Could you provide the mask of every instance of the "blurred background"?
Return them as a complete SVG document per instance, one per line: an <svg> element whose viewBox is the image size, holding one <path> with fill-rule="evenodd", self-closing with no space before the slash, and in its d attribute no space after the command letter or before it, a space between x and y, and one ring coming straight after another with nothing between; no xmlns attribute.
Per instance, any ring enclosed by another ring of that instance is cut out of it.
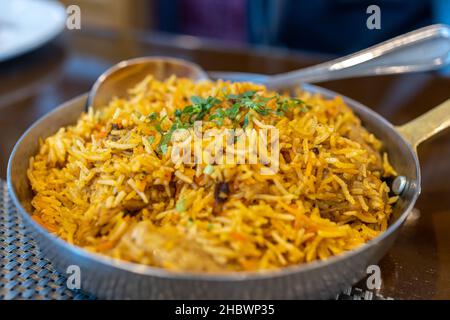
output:
<svg viewBox="0 0 450 320"><path fill-rule="evenodd" d="M392 37L432 23L450 23L450 1L446 0L320 0L311 1L307 0L62 0L66 5L77 4L82 8L83 20L83 27L99 27L115 29L122 28L156 30L170 33L196 36L229 42L248 43L258 45L285 47L329 54L344 54L361 49ZM381 29L370 30L364 27L367 19L366 8L375 4L381 8Z"/></svg>

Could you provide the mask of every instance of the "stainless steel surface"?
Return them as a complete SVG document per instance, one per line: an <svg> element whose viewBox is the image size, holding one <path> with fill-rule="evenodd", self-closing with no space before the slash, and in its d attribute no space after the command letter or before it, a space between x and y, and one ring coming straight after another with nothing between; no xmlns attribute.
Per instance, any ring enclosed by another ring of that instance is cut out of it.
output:
<svg viewBox="0 0 450 320"><path fill-rule="evenodd" d="M389 74L433 70L438 69L450 63L450 28L445 25L436 24L400 36L369 48L338 59L303 69L271 76L266 76L244 73L210 72L212 79L222 79L234 81L251 81L265 84L268 88L273 89L289 88L306 82L311 83L329 80L371 75ZM173 74L198 80L208 79L208 75L196 64L183 60L164 57L146 57L123 61L112 67L100 76L90 91L86 107L99 108L105 106L113 96L123 97L127 94L127 90L150 74L159 79L164 79Z"/></svg>
<svg viewBox="0 0 450 320"><path fill-rule="evenodd" d="M355 53L324 63L298 70L271 76L264 76L248 73L220 72L211 72L210 76L214 79L224 79L234 81L249 81L260 82L272 89L277 89L289 87L303 83L314 83L323 81L372 75L393 74L422 71L438 69L450 63L450 27L446 25L436 24L416 30Z"/></svg>
<svg viewBox="0 0 450 320"><path fill-rule="evenodd" d="M194 80L201 80L208 79L207 74L196 64L180 59L165 57L142 57L123 61L110 68L99 77L90 91L86 105L86 109L91 105L94 109L104 107L114 97L125 97L129 89L149 75L151 75L157 79L163 80L173 75L190 78Z"/></svg>
<svg viewBox="0 0 450 320"><path fill-rule="evenodd" d="M26 173L29 158L37 152L39 137L46 137L56 132L59 127L74 123L84 109L87 95L77 98L66 103L41 119L26 132L15 146L8 165L8 181L9 189L20 213L47 257L53 261L58 269L64 272L69 265L79 265L82 273L82 288L102 298L116 298L159 299L182 298L193 299L210 298L214 299L269 298L298 298L305 299L330 298L363 277L367 266L378 262L390 247L397 235L400 227L409 215L420 192L420 167L412 145L399 134L396 128L379 115L357 102L344 97L346 102L362 120L366 127L384 142L392 163L400 175L407 177L408 183L395 207L390 225L384 233L357 249L329 259L285 268L276 271L259 273L255 272L248 272L225 274L209 274L175 273L162 269L115 260L108 257L90 253L80 248L71 245L49 233L38 224L32 220L29 214L32 210L30 202L32 195ZM337 93L309 85L303 85L304 90L319 93L326 97L333 98Z"/></svg>
<svg viewBox="0 0 450 320"><path fill-rule="evenodd" d="M404 176L397 176L392 183L391 189L396 195L400 195L403 192L407 185L407 178Z"/></svg>
<svg viewBox="0 0 450 320"><path fill-rule="evenodd" d="M300 70L277 75L270 78L266 84L269 87L276 89L303 82L313 83L328 80L371 75L391 74L432 70L438 69L450 63L450 27L445 25L437 24L416 30L363 50L335 60Z"/></svg>

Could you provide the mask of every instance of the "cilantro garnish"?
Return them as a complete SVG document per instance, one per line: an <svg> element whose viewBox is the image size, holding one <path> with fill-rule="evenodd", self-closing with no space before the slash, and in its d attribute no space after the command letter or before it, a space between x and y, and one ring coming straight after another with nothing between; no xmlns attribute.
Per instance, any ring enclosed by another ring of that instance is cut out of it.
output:
<svg viewBox="0 0 450 320"><path fill-rule="evenodd" d="M191 100L193 104L186 107L181 111L177 110L175 115L180 118L186 117L189 123L194 123L192 122L203 120L204 116L215 106L221 103L221 100L210 96L206 99L196 96L192 96Z"/></svg>
<svg viewBox="0 0 450 320"><path fill-rule="evenodd" d="M187 106L181 110L177 109L174 113L175 119L169 131L163 132L161 125L166 118L166 115L159 120L159 114L155 112L147 117L153 122L156 129L162 136L160 143L158 147L158 151L164 154L166 153L174 131L181 128L185 129L193 126L194 122L203 120L205 116L209 115L207 119L214 122L218 126L222 126L226 118L230 119L236 126L243 118L242 127L243 129L247 128L251 120L252 112L265 116L273 114L283 117L290 108L299 107L302 112L307 112L309 107L303 100L296 98L283 98L278 95L270 97L264 97L260 95L254 90L250 90L239 94L226 94L223 101L211 96L204 98L197 96L192 96L191 99L192 104ZM276 111L267 106L270 101L275 99ZM224 107L221 103L228 103L228 107Z"/></svg>

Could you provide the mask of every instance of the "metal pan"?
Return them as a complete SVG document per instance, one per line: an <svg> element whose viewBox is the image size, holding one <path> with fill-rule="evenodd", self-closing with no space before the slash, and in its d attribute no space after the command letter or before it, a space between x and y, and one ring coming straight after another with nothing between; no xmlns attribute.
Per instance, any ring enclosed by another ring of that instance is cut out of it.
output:
<svg viewBox="0 0 450 320"><path fill-rule="evenodd" d="M446 102L413 121L400 127L395 127L382 117L356 101L343 97L346 102L362 120L365 127L383 141L392 163L400 175L407 177L407 183L396 206L388 229L380 235L359 248L328 259L284 268L279 270L267 272L247 272L224 274L209 274L177 273L158 268L115 260L106 256L90 253L78 247L71 245L51 234L32 219L30 215L32 208L30 203L32 193L26 174L30 157L38 152L38 138L44 138L55 133L61 127L75 123L82 112L88 95L82 95L62 105L36 122L18 141L10 157L7 176L9 190L12 198L27 226L32 232L45 256L51 260L59 271L65 273L69 265L78 265L81 271L81 288L101 298L110 299L247 299L319 299L332 297L364 277L367 266L377 263L391 246L396 237L401 226L410 213L420 192L420 168L415 149L418 144L432 135L450 126L450 99ZM331 98L339 94L311 85L303 85L304 90L321 94L325 97Z"/></svg>

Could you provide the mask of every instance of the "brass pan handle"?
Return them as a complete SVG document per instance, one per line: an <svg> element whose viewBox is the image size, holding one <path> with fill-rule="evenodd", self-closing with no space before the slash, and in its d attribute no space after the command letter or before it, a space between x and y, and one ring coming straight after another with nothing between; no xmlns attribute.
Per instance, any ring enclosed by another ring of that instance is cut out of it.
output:
<svg viewBox="0 0 450 320"><path fill-rule="evenodd" d="M434 135L447 128L450 127L450 98L436 107L415 119L401 126L397 127L398 132L402 135L404 139L410 143L414 150L415 150L420 143L428 139Z"/></svg>

